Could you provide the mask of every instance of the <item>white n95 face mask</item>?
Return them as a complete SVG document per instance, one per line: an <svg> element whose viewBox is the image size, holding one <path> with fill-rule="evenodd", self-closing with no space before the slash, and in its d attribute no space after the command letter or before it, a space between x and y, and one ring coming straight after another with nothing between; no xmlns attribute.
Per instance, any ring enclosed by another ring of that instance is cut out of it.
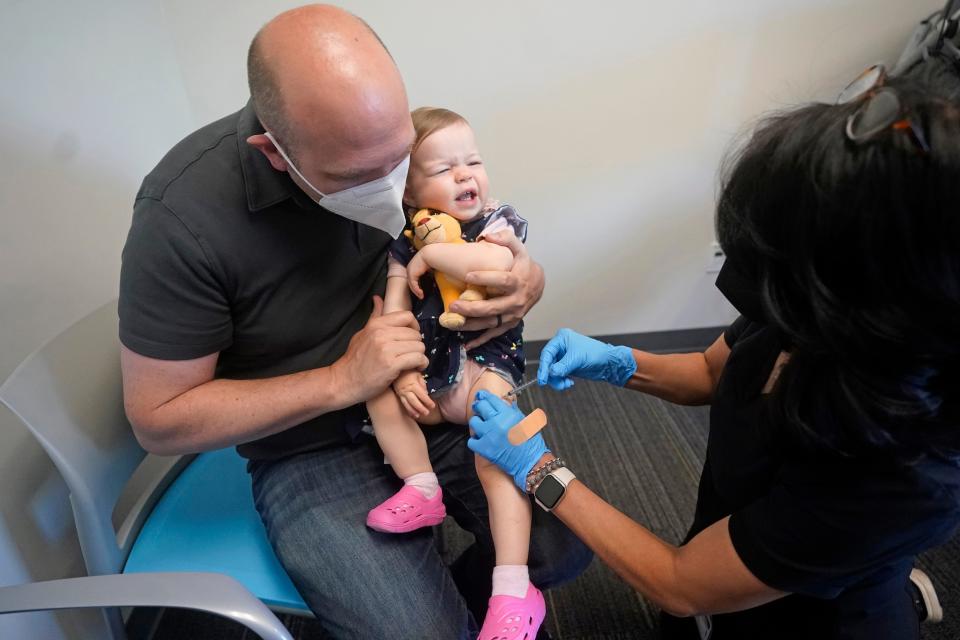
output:
<svg viewBox="0 0 960 640"><path fill-rule="evenodd" d="M402 200L410 159L409 155L386 176L372 181L330 194L325 194L311 184L297 168L270 132L265 132L266 137L272 142L291 170L316 194L315 201L324 208L347 219L381 230L389 234L391 238L397 238L406 224L406 217L403 209Z"/></svg>

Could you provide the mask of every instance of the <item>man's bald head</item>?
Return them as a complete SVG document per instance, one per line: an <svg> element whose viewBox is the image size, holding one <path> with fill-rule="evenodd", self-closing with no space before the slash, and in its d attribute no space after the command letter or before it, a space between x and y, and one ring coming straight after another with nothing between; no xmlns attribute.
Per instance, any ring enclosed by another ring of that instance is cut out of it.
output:
<svg viewBox="0 0 960 640"><path fill-rule="evenodd" d="M377 35L364 21L337 7L317 4L300 7L280 14L261 29L252 41L248 54L248 78L254 108L263 125L276 136L289 153L299 157L305 147L321 145L334 152L342 144L363 145L377 136L378 127L395 125L398 117L406 117L408 110L402 79L389 53Z"/></svg>

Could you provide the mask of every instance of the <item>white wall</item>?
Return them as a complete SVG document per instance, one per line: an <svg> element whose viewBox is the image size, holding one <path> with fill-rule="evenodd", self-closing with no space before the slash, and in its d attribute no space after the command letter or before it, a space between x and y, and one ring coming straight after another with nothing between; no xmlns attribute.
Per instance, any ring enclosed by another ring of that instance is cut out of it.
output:
<svg viewBox="0 0 960 640"><path fill-rule="evenodd" d="M82 1L4 2L0 18L0 221L0 378L4 379L24 356L78 317L116 296L120 253L128 225L133 197L143 176L175 140L186 134L197 122L191 112L163 5L159 1L88 0ZM0 412L0 586L84 574L65 487L43 452L4 409ZM90 612L57 614L25 614L0 617L0 638L23 639L96 638L100 616Z"/></svg>
<svg viewBox="0 0 960 640"><path fill-rule="evenodd" d="M545 338L562 325L598 335L721 325L733 316L707 275L716 168L733 135L762 111L810 99L828 99L869 62L894 59L915 22L942 4L941 0L728 0L581 2L494 0L471 4L436 0L397 2L358 0L344 4L372 24L390 48L406 78L412 105L443 105L462 112L476 127L496 196L515 203L531 222L530 249L546 269L549 288L528 322L528 339ZM138 182L172 144L196 127L240 107L246 101L244 58L250 36L273 15L298 2L215 0L85 0L7 1L0 18L0 293L0 381L35 347L83 314L116 295L120 255ZM81 568L64 488L41 451L0 411L0 585L79 574ZM95 619L87 615L0 617L0 637L89 637Z"/></svg>
<svg viewBox="0 0 960 640"><path fill-rule="evenodd" d="M549 288L527 320L527 338L546 338L563 325L596 335L723 325L734 315L713 286L715 275L706 273L713 233L713 207L716 170L724 151L742 124L763 111L813 98L830 99L865 66L879 59L895 59L913 24L943 3L939 0L697 0L681 3L645 1L579 2L492 0L470 5L440 0L397 2L361 0L344 3L376 29L396 58L406 80L412 105L445 105L465 115L476 128L496 197L513 202L531 222L530 249L546 270ZM174 0L166 4L188 94L199 121L209 121L242 103L247 95L242 61L251 33L276 12L299 3L267 1L237 7L233 0ZM211 38L206 25L220 24Z"/></svg>

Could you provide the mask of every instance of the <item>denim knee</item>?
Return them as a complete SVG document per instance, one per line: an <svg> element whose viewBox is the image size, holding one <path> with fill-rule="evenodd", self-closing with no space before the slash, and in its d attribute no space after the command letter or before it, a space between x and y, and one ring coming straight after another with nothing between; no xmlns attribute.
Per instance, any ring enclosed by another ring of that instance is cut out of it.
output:
<svg viewBox="0 0 960 640"><path fill-rule="evenodd" d="M593 552L581 541L559 520L552 514L545 513L535 506L530 549L530 557L529 562L532 581L542 589L552 588L572 580L586 570L593 558Z"/></svg>

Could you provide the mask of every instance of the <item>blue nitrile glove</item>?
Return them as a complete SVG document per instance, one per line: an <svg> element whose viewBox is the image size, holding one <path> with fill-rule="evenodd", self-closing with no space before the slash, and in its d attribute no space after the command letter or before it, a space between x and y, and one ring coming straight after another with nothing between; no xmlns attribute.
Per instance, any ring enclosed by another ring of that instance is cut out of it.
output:
<svg viewBox="0 0 960 640"><path fill-rule="evenodd" d="M625 346L614 346L579 334L569 329L563 328L546 344L541 353L537 377L540 385L548 384L555 389L564 391L575 384L569 376L574 376L586 379L604 381L621 387L625 385L636 371L637 365L630 348Z"/></svg>
<svg viewBox="0 0 960 640"><path fill-rule="evenodd" d="M521 491L526 492L526 476L548 450L540 432L520 445L511 445L507 436L510 429L524 419L525 415L516 404L507 404L499 397L485 390L479 390L472 408L475 414L469 421L469 425L475 434L467 441L468 448L494 463L511 476Z"/></svg>

